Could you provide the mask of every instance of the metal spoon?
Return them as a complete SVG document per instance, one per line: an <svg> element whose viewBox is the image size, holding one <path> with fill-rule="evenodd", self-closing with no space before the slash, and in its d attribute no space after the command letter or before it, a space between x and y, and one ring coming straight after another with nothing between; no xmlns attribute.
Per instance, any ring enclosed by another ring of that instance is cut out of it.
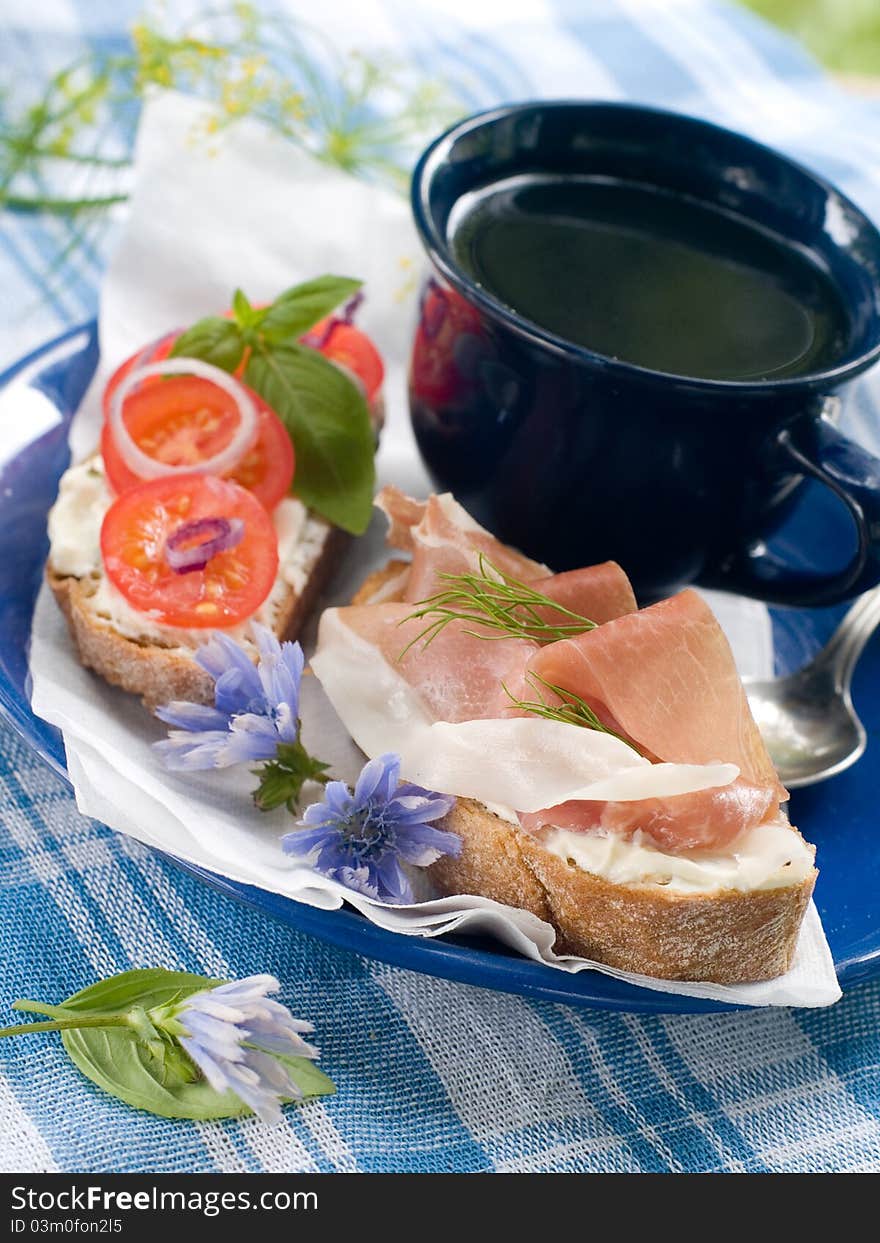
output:
<svg viewBox="0 0 880 1243"><path fill-rule="evenodd" d="M824 648L803 669L781 678L765 680L744 679L751 709L784 785L794 789L822 781L847 769L861 757L866 747L866 732L853 707L850 690L854 669L867 641L880 622L880 587L862 595L852 606Z"/></svg>

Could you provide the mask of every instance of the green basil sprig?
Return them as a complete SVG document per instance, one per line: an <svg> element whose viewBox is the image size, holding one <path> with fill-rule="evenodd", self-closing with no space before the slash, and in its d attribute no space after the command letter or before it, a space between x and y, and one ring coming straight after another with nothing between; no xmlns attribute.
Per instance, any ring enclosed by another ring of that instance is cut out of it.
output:
<svg viewBox="0 0 880 1243"><path fill-rule="evenodd" d="M34 1002L17 1002L14 1007L47 1015L45 1022L23 1024L0 1030L0 1035L20 1035L43 1030L59 1030L66 1051L79 1070L103 1090L130 1105L163 1117L205 1120L239 1116L251 1111L233 1091L216 1092L206 1081L175 1038L157 1024L156 1013L225 981L158 968L127 971L85 988L56 1007ZM276 1054L306 1099L335 1093L333 1082L308 1058Z"/></svg>
<svg viewBox="0 0 880 1243"><path fill-rule="evenodd" d="M233 318L207 316L182 333L173 346L171 356L199 358L232 373L245 361L243 380L279 414L293 441L296 454L295 492L305 504L336 525L353 534L361 534L370 522L375 478L374 456L375 442L366 400L351 379L315 350L299 344L299 338L359 290L361 282L350 278L326 275L287 289L266 307L254 308L241 290L235 291L232 304Z"/></svg>

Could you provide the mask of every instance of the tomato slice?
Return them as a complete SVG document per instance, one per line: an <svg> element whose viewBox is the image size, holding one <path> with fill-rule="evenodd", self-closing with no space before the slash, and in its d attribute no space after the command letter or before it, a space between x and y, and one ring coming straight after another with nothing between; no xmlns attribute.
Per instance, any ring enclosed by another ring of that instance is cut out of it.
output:
<svg viewBox="0 0 880 1243"><path fill-rule="evenodd" d="M202 378L182 374L152 381L148 379L125 400L123 415L128 430L140 448L160 462L197 469L199 463L220 451L233 435L239 416L234 402L228 394ZM269 511L290 491L295 462L291 439L277 415L256 394L252 394L258 413L257 435L254 444L226 477L249 489ZM119 451L109 421L105 419L101 439L101 451L108 480L118 495L143 482L126 464Z"/></svg>
<svg viewBox="0 0 880 1243"><path fill-rule="evenodd" d="M219 451L232 434L234 402L225 394L198 377L149 377L125 400L124 417L128 429L140 447L162 462L196 467L199 459ZM257 394L251 393L258 406L258 434L253 448L227 476L252 491L270 511L291 490L295 464L294 446L281 420ZM304 339L328 337L318 349L327 359L346 368L363 383L367 401L374 401L385 377L382 359L369 337L357 328L331 317L314 326ZM103 395L105 421L100 445L109 482L118 495L143 482L124 463L109 429L107 417L114 389L134 368L167 359L181 331L174 330L126 359L111 376Z"/></svg>
<svg viewBox="0 0 880 1243"><path fill-rule="evenodd" d="M339 321L330 326L330 321L325 319L313 327L307 335L306 345L311 337L320 341L324 333L328 333L327 338L318 349L326 358L343 366L356 375L363 383L367 400L372 401L381 387L384 376L384 366L381 356L368 336L352 325Z"/></svg>
<svg viewBox="0 0 880 1243"><path fill-rule="evenodd" d="M168 358L177 338L180 334L180 330L174 330L156 341L152 342L125 360L112 374L104 390L102 403L105 419L109 417L109 403L113 393L120 383L132 369ZM160 377L146 380L145 384L155 383Z"/></svg>
<svg viewBox="0 0 880 1243"><path fill-rule="evenodd" d="M266 509L270 511L290 492L295 472L295 451L290 435L278 415L254 393L253 395L258 407L258 429L256 442L229 474L229 478L249 490L262 502Z"/></svg>
<svg viewBox="0 0 880 1243"><path fill-rule="evenodd" d="M364 383L367 400L372 402L384 381L384 365L380 354L369 337L353 325L337 320L330 329L331 317L318 322L306 335L305 343L309 345L309 339L320 340L327 333L327 340L318 348L325 357L346 367ZM162 360L169 356L180 331L176 330L147 346L123 362L112 375L106 387L103 402L105 418L109 408L109 400L118 383L135 367ZM148 379L145 384L156 382Z"/></svg>
<svg viewBox="0 0 880 1243"><path fill-rule="evenodd" d="M277 535L270 515L254 495L236 483L196 472L144 482L120 495L107 512L101 528L101 550L107 577L133 607L163 625L194 629L231 627L251 617L270 593L278 572ZM239 544L212 557L203 568L179 574L172 569L165 557L166 540L182 527L205 518L241 519L245 527Z"/></svg>

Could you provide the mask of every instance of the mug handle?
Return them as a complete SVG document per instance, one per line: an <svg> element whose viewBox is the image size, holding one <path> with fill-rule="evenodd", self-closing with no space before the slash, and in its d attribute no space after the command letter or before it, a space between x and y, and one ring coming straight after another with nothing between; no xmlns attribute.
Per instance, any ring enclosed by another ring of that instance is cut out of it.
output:
<svg viewBox="0 0 880 1243"><path fill-rule="evenodd" d="M838 572L818 573L797 570L760 545L737 554L713 576L712 586L762 599L772 604L806 607L817 607L839 603L876 586L880 580L880 460L839 432L825 412L818 419L783 428L777 435L776 446L782 461L798 473L809 475L825 485L845 504L856 526L858 547L849 564Z"/></svg>

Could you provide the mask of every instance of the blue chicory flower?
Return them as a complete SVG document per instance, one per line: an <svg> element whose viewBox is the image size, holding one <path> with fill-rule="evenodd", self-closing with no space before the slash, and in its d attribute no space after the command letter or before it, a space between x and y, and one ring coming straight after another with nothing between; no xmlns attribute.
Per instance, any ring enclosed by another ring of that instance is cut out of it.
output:
<svg viewBox="0 0 880 1243"><path fill-rule="evenodd" d="M178 700L160 707L155 715L173 727L167 739L153 745L168 769L190 771L226 767L241 763L274 759L279 744L297 742L300 681L305 660L299 643L279 642L271 630L252 622L252 633L260 659L255 666L245 649L227 636L217 633L196 652L195 660L215 681L215 702L213 707Z"/></svg>
<svg viewBox="0 0 880 1243"><path fill-rule="evenodd" d="M461 852L461 839L454 833L431 827L430 822L447 815L456 800L411 784L399 784L400 756L388 753L368 762L360 773L353 792L341 780L327 783L323 800L306 808L298 828L281 839L285 852L313 865L319 872L357 892L390 903L408 903L413 897L411 885L400 863L405 862L418 867L426 867L444 854L456 856Z"/></svg>
<svg viewBox="0 0 880 1243"><path fill-rule="evenodd" d="M312 1024L295 1019L287 1008L266 995L280 990L279 980L264 973L192 994L182 1001L171 1017L181 1045L215 1091L231 1090L264 1121L273 1123L281 1119L281 1101L300 1098L304 1095L276 1054L316 1060L319 1051L302 1037L314 1030Z"/></svg>

